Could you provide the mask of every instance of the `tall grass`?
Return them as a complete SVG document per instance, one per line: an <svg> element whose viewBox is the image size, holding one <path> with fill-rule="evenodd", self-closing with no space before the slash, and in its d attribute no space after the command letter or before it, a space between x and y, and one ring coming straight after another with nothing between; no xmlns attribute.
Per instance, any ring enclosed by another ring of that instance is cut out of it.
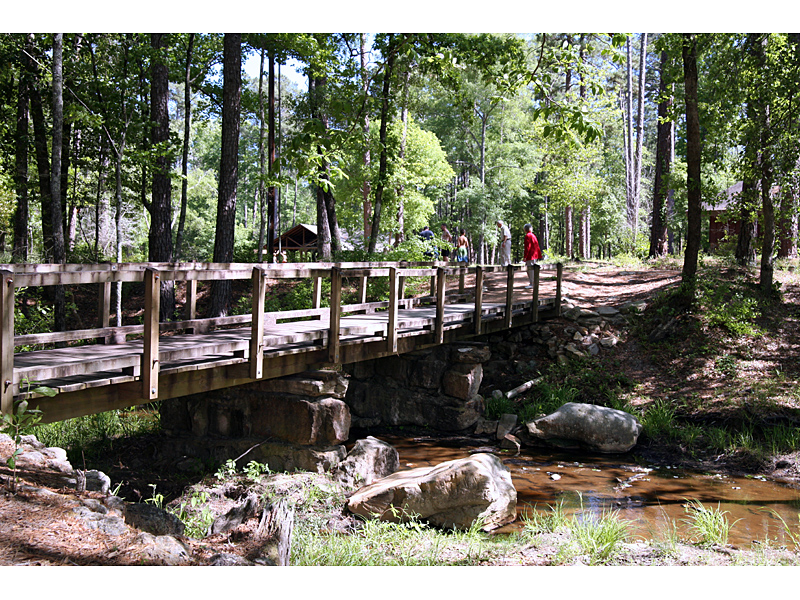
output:
<svg viewBox="0 0 800 600"><path fill-rule="evenodd" d="M715 509L706 507L699 500L693 500L686 505L685 509L689 516L685 521L689 527L689 531L696 537L695 542L699 546L722 545L727 544L729 534L732 527L738 520L732 524L727 517L728 511L720 511L719 506Z"/></svg>
<svg viewBox="0 0 800 600"><path fill-rule="evenodd" d="M620 551L620 544L628 540L630 523L619 517L618 510L608 512L604 511L599 517L593 514L584 512L580 515L573 516L573 521L570 528L571 533L577 544L587 557L590 564L606 564Z"/></svg>
<svg viewBox="0 0 800 600"><path fill-rule="evenodd" d="M126 437L158 431L160 427L160 415L157 407L150 405L143 407L135 407L128 409L119 409L47 424L39 424L34 432L38 440L50 447L61 447L71 453L87 450L91 445L103 445L112 443L113 439L120 437Z"/></svg>

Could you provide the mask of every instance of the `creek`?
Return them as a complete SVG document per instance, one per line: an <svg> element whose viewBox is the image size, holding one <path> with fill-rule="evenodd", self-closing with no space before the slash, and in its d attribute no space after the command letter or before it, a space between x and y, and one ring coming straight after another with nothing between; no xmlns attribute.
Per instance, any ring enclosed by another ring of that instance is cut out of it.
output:
<svg viewBox="0 0 800 600"><path fill-rule="evenodd" d="M495 533L508 533L524 527L524 517L534 510L541 511L562 503L567 515L587 510L598 517L615 510L619 517L630 522L630 530L634 538L657 539L666 537L665 532L674 525L681 540L693 538L686 506L693 501L700 501L706 509L720 510L732 525L728 541L736 547L750 547L769 538L771 543L793 547L778 514L796 535L800 534L800 491L778 482L760 477L735 477L713 473L696 472L667 465L646 465L628 455L590 455L524 450L516 456L500 453L495 446L468 446L462 438L459 442L429 438L408 438L389 436L377 436L395 447L399 454L401 470L434 465L480 452L495 453L510 470L517 493L518 519Z"/></svg>

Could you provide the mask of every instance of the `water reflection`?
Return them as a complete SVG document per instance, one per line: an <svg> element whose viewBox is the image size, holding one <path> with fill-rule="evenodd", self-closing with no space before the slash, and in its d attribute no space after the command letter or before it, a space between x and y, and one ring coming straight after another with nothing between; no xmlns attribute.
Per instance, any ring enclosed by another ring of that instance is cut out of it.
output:
<svg viewBox="0 0 800 600"><path fill-rule="evenodd" d="M635 536L649 539L663 537L674 523L682 540L692 537L686 506L692 500L700 501L705 507L727 512L726 518L733 524L728 541L735 546L749 546L768 537L774 543L791 545L778 514L797 534L800 527L800 491L763 478L733 477L687 471L673 466L639 465L630 457L541 454L527 451L513 457L498 454L511 471L518 498L518 520L498 531L509 532L523 527L522 517L534 510L548 510L548 506L562 503L567 514L586 510L598 517L615 510L620 518L631 521L631 529ZM453 445L441 440L379 436L399 450L401 469L433 465L463 457L475 452L498 453L496 448Z"/></svg>

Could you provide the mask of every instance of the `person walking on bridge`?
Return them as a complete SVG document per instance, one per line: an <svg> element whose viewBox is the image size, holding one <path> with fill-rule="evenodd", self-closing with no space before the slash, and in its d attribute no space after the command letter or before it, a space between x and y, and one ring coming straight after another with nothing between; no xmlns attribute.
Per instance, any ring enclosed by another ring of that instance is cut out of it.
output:
<svg viewBox="0 0 800 600"><path fill-rule="evenodd" d="M538 241L535 235L532 231L532 226L529 224L524 224L525 233L524 244L524 255L523 259L526 265L530 284L524 287L527 289L532 289L534 282L534 266L537 260L541 260L543 257Z"/></svg>
<svg viewBox="0 0 800 600"><path fill-rule="evenodd" d="M500 245L500 264L505 267L511 263L511 234L508 225L504 224L502 220L497 219L496 224L501 233L500 234L501 238Z"/></svg>

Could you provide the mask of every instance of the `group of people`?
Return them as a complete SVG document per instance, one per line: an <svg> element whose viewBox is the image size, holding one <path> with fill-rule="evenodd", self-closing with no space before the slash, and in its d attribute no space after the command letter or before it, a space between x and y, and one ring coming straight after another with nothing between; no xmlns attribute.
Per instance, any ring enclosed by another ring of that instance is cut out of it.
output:
<svg viewBox="0 0 800 600"><path fill-rule="evenodd" d="M453 237L445 224L441 224L441 236L445 244L441 251L442 257L446 260L450 260L451 245L455 247L456 255L455 259L457 263L469 264L470 245L464 229L460 229L460 233L454 244ZM534 280L534 265L544 257L537 238L533 232L531 224L525 224L524 250L523 261L525 262L530 283L526 288L532 288ZM511 233L507 224L498 218L496 225L500 232L500 265L505 266L511 264ZM419 235L423 240L432 241L434 237L433 232L426 225Z"/></svg>
<svg viewBox="0 0 800 600"><path fill-rule="evenodd" d="M469 242L466 236L465 230L461 229L459 234L454 243L452 234L447 228L445 224L441 224L441 232L442 239L445 243L441 250L442 257L446 260L450 260L451 246L455 249L455 259L457 263L464 263L465 267L469 262ZM433 241L434 235L428 226L425 226L419 235L424 241ZM425 255L429 255L428 251Z"/></svg>

